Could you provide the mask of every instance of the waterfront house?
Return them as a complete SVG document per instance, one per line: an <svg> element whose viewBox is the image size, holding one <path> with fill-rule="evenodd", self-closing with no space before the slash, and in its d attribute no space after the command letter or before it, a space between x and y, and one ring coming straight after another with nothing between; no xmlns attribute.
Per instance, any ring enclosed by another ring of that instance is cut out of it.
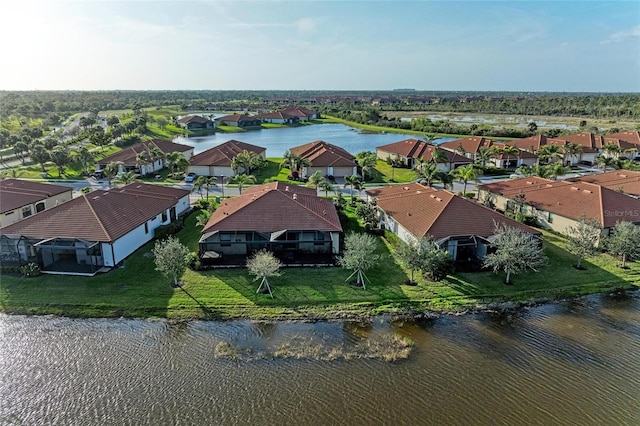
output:
<svg viewBox="0 0 640 426"><path fill-rule="evenodd" d="M459 262L477 261L485 257L494 237L495 225L501 223L511 227L520 228L534 235L539 235L540 233L497 212L473 201L446 190L439 190L416 183L409 183L390 186L366 191L367 195L376 202L381 227L394 233L406 243L416 242L428 236L432 237L442 250L448 251L452 259Z"/></svg>
<svg viewBox="0 0 640 426"><path fill-rule="evenodd" d="M324 141L319 140L288 149L293 154L298 155L310 162L311 166L302 168L302 176L309 176L319 170L325 176L343 177L357 174L357 165L355 161L355 157L342 148L328 143Z"/></svg>
<svg viewBox="0 0 640 426"><path fill-rule="evenodd" d="M106 157L96 162L97 170L101 170L111 162L121 162L120 168L119 172L134 171L140 175L144 175L158 171L166 167L166 161L165 156L173 152L179 152L183 154L188 161L193 155L194 147L159 139L155 139L149 141L138 143ZM163 155L155 156L155 152Z"/></svg>
<svg viewBox="0 0 640 426"><path fill-rule="evenodd" d="M188 130L202 130L211 129L215 128L215 124L212 120L196 115L191 115L180 118L176 121L179 126Z"/></svg>
<svg viewBox="0 0 640 426"><path fill-rule="evenodd" d="M72 199L73 187L15 179L6 179L0 181L0 227L9 225L37 213Z"/></svg>
<svg viewBox="0 0 640 426"><path fill-rule="evenodd" d="M283 124L294 124L299 122L299 117L289 114L281 112L270 112L266 113L263 113L255 115L254 118L259 119L264 123Z"/></svg>
<svg viewBox="0 0 640 426"><path fill-rule="evenodd" d="M460 166L473 163L473 160L448 150L443 149L418 139L407 139L398 142L376 147L376 154L378 159L385 161L389 158L397 158L408 168L413 168L420 158L425 162L432 161L437 157L436 151L446 160L442 160L438 161L437 166L440 170L447 172Z"/></svg>
<svg viewBox="0 0 640 426"><path fill-rule="evenodd" d="M235 264L244 264L246 257L258 250L267 249L273 252L282 259L284 263L294 263L304 258L310 263L332 262L334 254L339 253L342 228L332 200L318 197L314 189L278 182L273 182L248 188L237 197L224 199L203 229L199 244L200 254L204 264L219 261Z"/></svg>
<svg viewBox="0 0 640 426"><path fill-rule="evenodd" d="M569 228L576 225L583 216L597 221L602 229L602 235L609 235L610 231L618 221L627 221L640 224L640 200L626 195L618 191L602 186L586 182L555 181L536 177L521 178L478 186L478 196L480 200L491 199L496 208L502 211L518 211L533 218L539 226L565 234Z"/></svg>
<svg viewBox="0 0 640 426"><path fill-rule="evenodd" d="M295 105L288 105L287 107L283 108L280 112L287 115L295 117L299 121L307 121L315 119L320 117L320 113L316 111L313 111L301 106Z"/></svg>
<svg viewBox="0 0 640 426"><path fill-rule="evenodd" d="M189 198L190 191L186 190L136 182L120 188L94 191L40 212L14 224L0 228L0 248L3 259L10 258L19 263L36 262L44 273L83 275L90 275L113 268L143 245L154 238L154 230L160 226L169 224L190 209Z"/></svg>
<svg viewBox="0 0 640 426"><path fill-rule="evenodd" d="M232 167L233 158L244 151L253 152L264 159L266 159L266 148L261 147L235 140L229 140L219 145L202 152L192 157L187 172L202 176L233 176L236 174Z"/></svg>
<svg viewBox="0 0 640 426"><path fill-rule="evenodd" d="M253 117L243 114L231 114L233 115L228 115L218 118L215 120L218 124L223 125L242 128L260 128L262 122L259 118Z"/></svg>
<svg viewBox="0 0 640 426"><path fill-rule="evenodd" d="M508 154L500 152L500 148L504 148L508 144L493 141L479 136L475 136L443 143L438 146L449 151L459 154L476 161L481 148L486 149L493 148L494 151L487 164L498 168L513 169L524 165L532 167L538 163L538 157L537 155L519 148L517 154Z"/></svg>

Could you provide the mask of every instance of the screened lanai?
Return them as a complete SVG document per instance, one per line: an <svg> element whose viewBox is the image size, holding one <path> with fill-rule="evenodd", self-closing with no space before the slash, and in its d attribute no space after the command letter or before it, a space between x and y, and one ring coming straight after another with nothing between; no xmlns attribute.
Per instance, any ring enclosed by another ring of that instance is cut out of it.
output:
<svg viewBox="0 0 640 426"><path fill-rule="evenodd" d="M94 275L104 264L101 247L101 243L72 238L51 238L39 242L34 245L41 265L42 272L87 275Z"/></svg>

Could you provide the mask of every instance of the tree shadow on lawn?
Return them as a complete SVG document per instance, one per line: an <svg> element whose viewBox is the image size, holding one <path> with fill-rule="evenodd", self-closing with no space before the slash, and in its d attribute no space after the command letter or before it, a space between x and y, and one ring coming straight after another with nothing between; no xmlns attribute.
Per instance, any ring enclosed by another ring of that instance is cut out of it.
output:
<svg viewBox="0 0 640 426"><path fill-rule="evenodd" d="M211 309L207 306L201 302L185 289L184 286L179 284L178 287L181 290L189 297L199 306L205 316L204 319L210 320L217 319L219 318L212 309Z"/></svg>

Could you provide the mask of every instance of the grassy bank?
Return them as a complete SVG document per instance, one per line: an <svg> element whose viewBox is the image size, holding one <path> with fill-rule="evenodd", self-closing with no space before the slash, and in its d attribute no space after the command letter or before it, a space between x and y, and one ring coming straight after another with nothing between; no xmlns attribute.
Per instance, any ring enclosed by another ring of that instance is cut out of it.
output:
<svg viewBox="0 0 640 426"><path fill-rule="evenodd" d="M88 317L151 317L177 319L223 319L242 318L265 319L326 319L435 310L465 310L492 303L529 300L536 298L559 298L640 286L640 265L634 262L628 270L617 269L615 259L603 254L586 262L587 271L578 271L573 268L575 257L564 251L564 239L545 232L545 251L551 262L541 272L515 275L513 287L502 285L503 275L486 272L476 273L459 273L440 282L430 282L419 276L417 286L404 285L409 274L395 258L388 240L380 237L377 250L383 257L378 266L367 273L371 281L366 290L352 287L345 282L350 272L340 268L295 268L283 270L283 276L271 279L275 299L255 292L258 285L243 268L209 271L187 271L182 278L186 283L182 289L170 287L169 280L157 272L149 254L154 244L149 243L132 255L121 268L100 276L90 278L47 275L29 279L2 275L0 282L0 310L9 313L42 314ZM199 235L193 214L187 221L187 226L178 236L192 249L196 248Z"/></svg>
<svg viewBox="0 0 640 426"><path fill-rule="evenodd" d="M334 123L341 124L360 129L367 132L376 133L393 133L408 134L422 136L426 135L427 133L418 131L401 129L379 126L362 124L327 115L323 115L323 118L315 121L323 123ZM470 135L445 134L435 133L430 135L439 137L462 138L468 137Z"/></svg>

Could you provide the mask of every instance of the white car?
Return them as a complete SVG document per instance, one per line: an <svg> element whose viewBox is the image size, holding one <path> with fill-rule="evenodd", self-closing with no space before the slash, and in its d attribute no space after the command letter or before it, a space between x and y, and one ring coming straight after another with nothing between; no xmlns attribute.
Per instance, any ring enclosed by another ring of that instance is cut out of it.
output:
<svg viewBox="0 0 640 426"><path fill-rule="evenodd" d="M192 172L192 173L187 174L187 175L184 180L186 183L190 183L194 182L197 177L197 174Z"/></svg>

